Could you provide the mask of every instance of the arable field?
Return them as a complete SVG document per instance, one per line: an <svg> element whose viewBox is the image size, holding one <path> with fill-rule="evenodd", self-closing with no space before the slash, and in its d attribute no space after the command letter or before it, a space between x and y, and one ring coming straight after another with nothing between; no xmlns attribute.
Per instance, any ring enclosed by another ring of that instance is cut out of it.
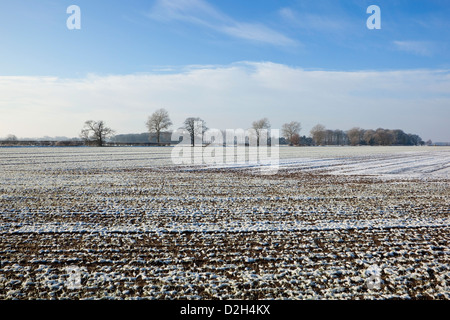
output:
<svg viewBox="0 0 450 320"><path fill-rule="evenodd" d="M271 175L260 174L258 167L245 165L175 166L170 159L172 147L32 148L0 148L0 299L103 299L388 299L450 299L450 191L450 147L280 147L280 162L278 171ZM81 280L73 287L73 279Z"/></svg>

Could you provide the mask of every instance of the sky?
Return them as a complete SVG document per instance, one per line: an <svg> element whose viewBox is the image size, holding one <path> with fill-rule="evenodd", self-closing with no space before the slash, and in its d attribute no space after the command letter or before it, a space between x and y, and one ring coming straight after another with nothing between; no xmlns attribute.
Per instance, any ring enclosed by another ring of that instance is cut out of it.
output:
<svg viewBox="0 0 450 320"><path fill-rule="evenodd" d="M353 127L399 129L420 135L424 140L450 141L450 3L446 0L319 0L315 1L297 0L139 0L119 1L12 0L0 2L0 138L12 134L20 138L55 136L78 137L85 120L102 120L118 134L146 132L145 121L158 108L167 108L175 129L181 126L186 117L201 117L209 128L226 129L249 128L254 121L267 116L273 129L281 128L282 124L295 120L302 124L301 135L308 135L314 125L321 123L328 129L348 130ZM66 12L72 4L80 9L79 19L73 20L73 11ZM369 29L367 23L375 22L374 17L380 22L380 29ZM375 4L380 10L379 16L372 16L375 12L366 9ZM68 28L74 21L79 22L80 29Z"/></svg>

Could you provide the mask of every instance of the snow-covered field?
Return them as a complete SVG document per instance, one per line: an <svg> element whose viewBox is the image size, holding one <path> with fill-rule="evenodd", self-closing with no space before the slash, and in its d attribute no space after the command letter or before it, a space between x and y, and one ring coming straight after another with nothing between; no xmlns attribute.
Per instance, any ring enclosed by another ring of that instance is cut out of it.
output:
<svg viewBox="0 0 450 320"><path fill-rule="evenodd" d="M279 169L272 175L261 175L257 167L245 164L178 166L171 162L171 147L115 147L103 148L66 147L62 148L0 148L0 299L72 298L227 299L346 299L385 298L450 299L449 235L450 225L450 147L280 147ZM75 289L70 286L74 276L82 282Z"/></svg>

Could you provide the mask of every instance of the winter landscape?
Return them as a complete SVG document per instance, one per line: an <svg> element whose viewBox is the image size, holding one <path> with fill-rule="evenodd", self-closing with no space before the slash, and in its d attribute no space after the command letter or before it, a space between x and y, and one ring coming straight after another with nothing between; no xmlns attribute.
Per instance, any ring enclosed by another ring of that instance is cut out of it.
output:
<svg viewBox="0 0 450 320"><path fill-rule="evenodd" d="M270 307L271 316L278 319L309 315L303 307L313 300L450 300L450 6L448 1L253 0L39 1L0 1L0 299L11 305L12 314L24 317L22 310L36 318L36 300L143 300L141 316L193 317L213 306L222 309L213 315L220 317L235 303L237 307ZM45 316L79 312L85 318L87 308L76 308L68 301L61 313L45 305ZM343 316L380 311L385 308L363 308L363 313L345 305ZM323 317L323 311L341 314L333 307L313 306L314 315ZM108 319L107 310L117 318L116 310L110 304L98 314ZM134 301L131 307L120 305L128 318L137 307ZM399 317L405 318L406 309L415 313L414 307L401 305ZM414 304L431 316L435 308ZM291 313L284 300L295 306Z"/></svg>
<svg viewBox="0 0 450 320"><path fill-rule="evenodd" d="M450 299L449 211L450 147L361 147L281 147L277 174L263 175L257 166L174 165L171 160L172 147L83 147L3 148L0 153L0 205L1 211L0 238L0 299L310 299Z"/></svg>

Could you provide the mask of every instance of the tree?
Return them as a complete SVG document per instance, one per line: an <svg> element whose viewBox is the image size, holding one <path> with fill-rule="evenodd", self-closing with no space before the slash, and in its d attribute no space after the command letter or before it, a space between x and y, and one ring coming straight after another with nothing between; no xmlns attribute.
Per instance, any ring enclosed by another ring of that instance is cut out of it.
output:
<svg viewBox="0 0 450 320"><path fill-rule="evenodd" d="M336 145L341 145L348 144L348 139L347 135L343 130L337 129L333 131L333 144Z"/></svg>
<svg viewBox="0 0 450 320"><path fill-rule="evenodd" d="M106 126L106 124L102 121L96 121L90 120L85 122L84 126L79 136L86 142L92 142L99 146L103 146L106 139L110 137L114 134L114 130Z"/></svg>
<svg viewBox="0 0 450 320"><path fill-rule="evenodd" d="M18 139L14 134L10 134L6 137L6 141L18 141Z"/></svg>
<svg viewBox="0 0 450 320"><path fill-rule="evenodd" d="M300 145L311 146L313 145L313 139L311 137L307 137L304 135L300 137Z"/></svg>
<svg viewBox="0 0 450 320"><path fill-rule="evenodd" d="M310 131L310 133L315 144L317 145L321 145L323 144L326 137L326 131L325 126L324 126L321 124L316 124Z"/></svg>
<svg viewBox="0 0 450 320"><path fill-rule="evenodd" d="M392 132L389 130L384 129L382 128L378 128L375 132L374 136L374 140L375 144L380 145L389 145L393 144L394 140L394 136Z"/></svg>
<svg viewBox="0 0 450 320"><path fill-rule="evenodd" d="M350 143L353 146L360 144L363 139L364 130L358 127L354 127L347 132L347 136Z"/></svg>
<svg viewBox="0 0 450 320"><path fill-rule="evenodd" d="M290 143L297 146L301 144L301 138L299 134L298 133L294 133L291 137L290 139Z"/></svg>
<svg viewBox="0 0 450 320"><path fill-rule="evenodd" d="M186 130L189 133L191 141L191 145L195 147L195 138L199 136L203 136L203 135L208 129L205 124L205 123L201 118L197 117L188 117L184 122L184 124L182 128Z"/></svg>
<svg viewBox="0 0 450 320"><path fill-rule="evenodd" d="M299 135L301 129L301 125L299 122L295 121L291 121L291 122L283 124L282 129L282 134L289 142L291 144L298 144L300 136ZM296 139L294 139L298 142L296 143L293 141L294 136L296 136Z"/></svg>
<svg viewBox="0 0 450 320"><path fill-rule="evenodd" d="M157 142L159 145L160 141L160 137L161 131L169 128L172 124L168 113L168 111L162 108L157 110L147 119L146 125L149 131L149 133L156 133L157 138Z"/></svg>
<svg viewBox="0 0 450 320"><path fill-rule="evenodd" d="M252 129L256 130L255 131L257 142L257 146L259 146L260 140L263 130L268 130L270 127L270 123L268 119L266 118L262 118L262 119L255 121L252 124Z"/></svg>
<svg viewBox="0 0 450 320"><path fill-rule="evenodd" d="M393 137L393 145L410 145L409 139L408 135L403 132L403 131L399 129L394 129L396 130L388 130L392 133Z"/></svg>
<svg viewBox="0 0 450 320"><path fill-rule="evenodd" d="M421 137L415 134L408 134L411 145L423 145L424 143L424 141L420 138Z"/></svg>
<svg viewBox="0 0 450 320"><path fill-rule="evenodd" d="M374 145L374 139L375 131L371 129L364 131L363 139L367 145Z"/></svg>
<svg viewBox="0 0 450 320"><path fill-rule="evenodd" d="M327 145L333 145L335 144L334 140L335 136L334 135L334 131L329 129L325 130L325 139L324 144Z"/></svg>

